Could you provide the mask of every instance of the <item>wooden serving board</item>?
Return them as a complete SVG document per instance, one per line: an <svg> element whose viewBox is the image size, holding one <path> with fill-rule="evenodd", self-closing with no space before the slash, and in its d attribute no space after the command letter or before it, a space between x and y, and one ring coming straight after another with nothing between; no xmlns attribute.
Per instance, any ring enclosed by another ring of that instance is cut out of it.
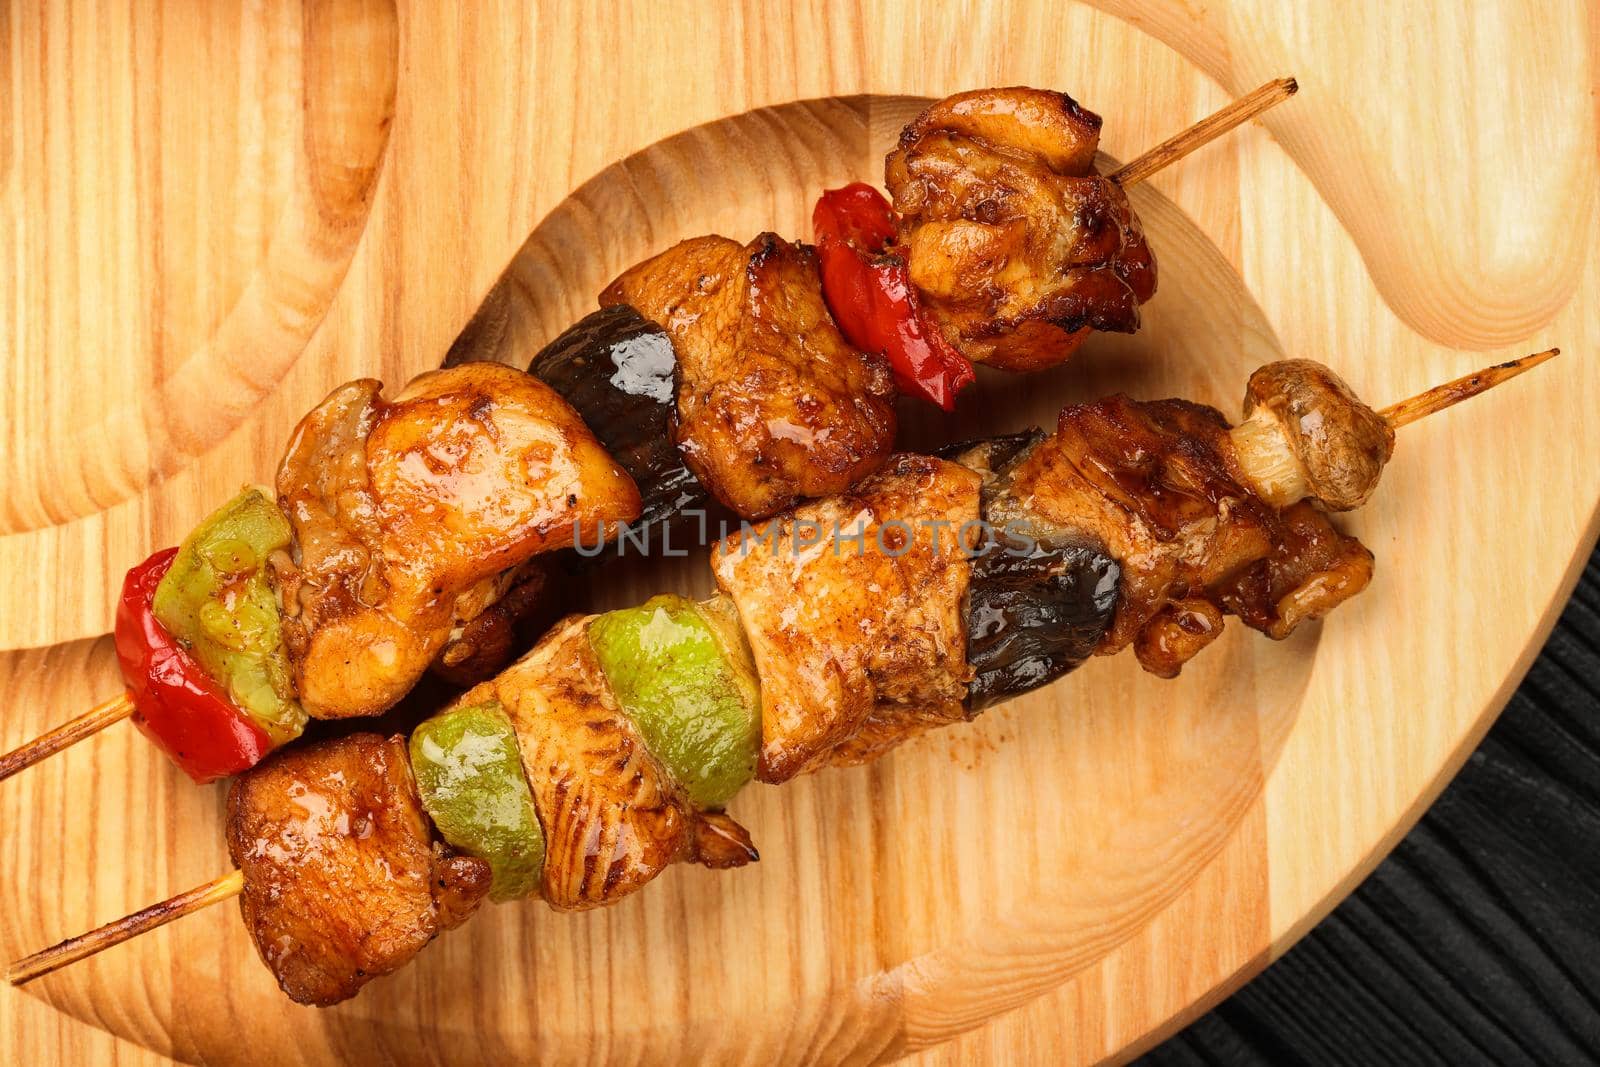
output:
<svg viewBox="0 0 1600 1067"><path fill-rule="evenodd" d="M1181 1025L1278 956L1379 860L1469 752L1539 647L1596 535L1600 406L1595 17L1576 1L1349 6L1253 0L932 5L885 3L440 6L351 1L233 7L195 2L85 13L74 5L0 10L0 194L4 199L4 484L0 499L0 747L9 747L118 688L106 633L122 571L184 531L243 481L269 478L294 420L340 381L378 375L393 385L437 363L504 270L507 281L469 343L518 360L591 305L599 286L634 259L694 232L806 234L809 202L824 185L881 177L881 154L921 98L1003 82L1062 87L1105 117L1104 151L1123 160L1273 75L1298 75L1299 98L1134 192L1162 270L1140 335L1095 338L1069 368L1031 380L989 378L953 424L910 418L912 444L1048 419L1060 404L1118 388L1143 397L1182 394L1235 411L1249 369L1284 354L1324 359L1379 403L1500 358L1559 343L1566 356L1490 397L1406 430L1376 501L1348 522L1380 558L1373 587L1322 625L1277 645L1234 628L1173 683L1144 677L1129 658L1095 661L1062 683L863 767L747 792L734 807L763 850L760 865L733 873L677 868L616 908L571 917L528 904L491 909L337 1010L298 1009L279 995L230 906L197 916L27 988L0 992L0 1059L246 1062L750 1061L1007 1058L1056 1063L1123 1056ZM124 725L0 787L0 951L15 956L223 871L220 788L196 789ZM584 595L599 605L704 584L701 559L603 574Z"/></svg>

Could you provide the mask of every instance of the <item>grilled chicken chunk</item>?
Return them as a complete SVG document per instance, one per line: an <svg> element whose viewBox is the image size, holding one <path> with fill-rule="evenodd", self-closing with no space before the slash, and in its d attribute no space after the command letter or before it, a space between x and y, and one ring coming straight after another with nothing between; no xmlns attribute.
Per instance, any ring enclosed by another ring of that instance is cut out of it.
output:
<svg viewBox="0 0 1600 1067"><path fill-rule="evenodd" d="M881 704L873 709L850 736L833 747L826 757L826 766L853 766L871 762L894 748L932 729L966 721L971 717L962 704L945 702L928 706Z"/></svg>
<svg viewBox="0 0 1600 1067"><path fill-rule="evenodd" d="M970 569L964 552L980 514L979 475L957 464L925 456L901 455L846 495L806 505L744 534L728 537L712 552L716 583L735 602L761 678L762 742L756 777L775 783L821 765L874 718L891 721L909 717L949 720L964 717L962 702L970 675L965 656L966 633L963 606Z"/></svg>
<svg viewBox="0 0 1600 1067"><path fill-rule="evenodd" d="M468 688L490 678L511 659L518 626L535 617L549 578L538 560L531 560L523 566L486 580L457 598L452 626L447 640L429 668L435 676L458 688Z"/></svg>
<svg viewBox="0 0 1600 1067"><path fill-rule="evenodd" d="M1246 624L1279 639L1302 621L1319 617L1367 585L1373 556L1359 541L1338 533L1321 513L1304 503L1279 512L1250 489L1235 457L1227 423L1214 409L1180 400L1141 402L1115 396L1062 410L1057 430L1008 474L1003 496L1043 521L1098 540L1121 566L1121 589L1114 620L1096 652L1109 655L1131 644L1142 666L1163 677L1175 677L1183 664L1220 633L1223 613L1237 614Z"/></svg>
<svg viewBox="0 0 1600 1067"><path fill-rule="evenodd" d="M530 376L501 364L473 363L418 376L390 402L380 398L381 383L362 379L339 388L299 424L277 477L278 500L295 531L296 559L279 561L276 575L284 610L285 637L302 705L316 718L377 715L410 691L463 616L462 601L478 606L489 603L500 576L540 552L571 544L574 528L633 518L640 507L638 492L558 394Z"/></svg>
<svg viewBox="0 0 1600 1067"><path fill-rule="evenodd" d="M560 623L533 651L494 679L468 692L459 701L464 706L495 699L512 719L546 843L541 895L554 909L575 910L606 905L640 888L673 862L693 859L717 867L738 865L756 858L747 833L725 815L702 815L691 806L674 780L654 756L611 693L587 637L588 617L572 616Z"/></svg>
<svg viewBox="0 0 1600 1067"><path fill-rule="evenodd" d="M883 463L892 448L895 431L892 381L884 358L855 350L840 335L823 300L812 250L764 234L746 246L716 235L690 239L628 270L601 295L602 305L627 303L670 334L678 359L676 439L686 464L716 498L745 518L764 518L800 500L841 493Z"/></svg>
<svg viewBox="0 0 1600 1067"><path fill-rule="evenodd" d="M410 770L404 739L360 734L284 751L235 782L228 799L227 838L231 858L246 878L240 907L254 944L286 994L299 1003L327 1006L354 995L366 982L404 966L433 936L470 916L490 888L490 869L484 861L454 854L435 843Z"/></svg>
<svg viewBox="0 0 1600 1067"><path fill-rule="evenodd" d="M925 310L952 345L973 361L1025 372L1060 364L1076 350L1089 328L1132 333L1139 325L1138 305L1150 299L1156 287L1155 263L1138 220L1119 185L1093 172L1101 120L1064 94L1025 87L963 92L932 105L903 130L899 144L886 160L886 185L903 220L899 243Z"/></svg>

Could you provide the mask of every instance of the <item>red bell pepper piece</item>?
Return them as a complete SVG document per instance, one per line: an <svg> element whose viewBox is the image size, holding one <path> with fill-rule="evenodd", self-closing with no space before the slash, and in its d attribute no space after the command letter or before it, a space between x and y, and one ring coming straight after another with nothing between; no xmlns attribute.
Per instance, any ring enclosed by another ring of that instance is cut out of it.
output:
<svg viewBox="0 0 1600 1067"><path fill-rule="evenodd" d="M269 737L232 703L224 691L171 635L152 612L152 602L158 585L179 550L171 548L159 551L127 573L116 615L114 639L122 674L135 707L133 721L146 736L166 752L192 779L202 784L242 772L263 759L274 747Z"/></svg>
<svg viewBox="0 0 1600 1067"><path fill-rule="evenodd" d="M898 231L891 204L868 184L856 183L824 192L814 208L813 225L819 256L824 297L845 338L858 348L886 355L901 391L927 399L948 411L953 410L956 393L976 379L972 363L949 344L938 329L925 321L905 260L888 249Z"/></svg>

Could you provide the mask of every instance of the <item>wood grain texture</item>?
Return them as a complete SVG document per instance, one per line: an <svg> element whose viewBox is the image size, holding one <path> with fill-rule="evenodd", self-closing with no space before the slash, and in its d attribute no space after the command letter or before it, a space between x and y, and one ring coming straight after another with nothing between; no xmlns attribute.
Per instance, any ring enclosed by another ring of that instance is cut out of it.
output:
<svg viewBox="0 0 1600 1067"><path fill-rule="evenodd" d="M1371 878L1280 961L1212 1013L1150 1054L1151 1065L1405 1062L1440 1065L1479 1062L1510 1064L1582 1063L1600 1060L1600 730L1600 561L1596 553L1545 648L1496 725L1443 795Z"/></svg>
<svg viewBox="0 0 1600 1067"><path fill-rule="evenodd" d="M397 48L395 12L385 0L341 0L306 5L274 4L242 9L199 3L110 12L103 20L67 5L8 12L4 43L8 148L1 158L11 280L0 303L0 324L13 352L0 369L8 413L0 437L9 460L0 512L0 567L45 567L56 579L43 606L0 615L0 648L29 647L105 631L109 624L114 561L152 536L170 541L191 519L187 506L215 486L201 471L223 455L234 469L215 474L224 485L253 475L252 457L280 447L283 430L305 410L277 388L332 304L363 231L393 117Z"/></svg>
<svg viewBox="0 0 1600 1067"><path fill-rule="evenodd" d="M910 443L1046 419L1060 403L1120 388L1139 396L1183 394L1235 411L1249 368L1284 353L1324 359L1380 404L1487 361L1472 346L1512 354L1560 343L1570 354L1489 399L1408 429L1377 500L1349 524L1380 556L1374 587L1321 628L1280 646L1232 632L1173 684L1143 677L1131 661L1097 661L1064 683L865 767L739 798L764 860L734 875L679 869L616 908L572 918L529 906L497 908L429 948L416 965L329 1013L295 1009L278 995L231 910L202 915L0 1000L0 1020L39 1018L37 1000L161 1055L204 1062L623 1058L765 1061L1001 1058L1095 1060L1150 1042L1203 1010L1293 942L1399 838L1486 728L1536 650L1596 532L1600 302L1590 27L1576 10L1547 38L1557 13L1508 1L1414 12L1404 63L1371 63L1375 43L1398 50L1389 15L1297 20L1266 0L1124 9L1028 2L943 6L837 1L767 17L744 5L497 6L270 5L228 22L200 3L124 14L140 31L116 36L70 9L7 11L0 25L11 121L1 162L16 280L5 289L8 474L0 564L53 582L11 582L0 624L1 748L116 687L105 631L121 571L182 531L241 481L268 476L293 420L343 379L401 379L437 363L505 270L509 279L470 341L523 361L631 259L695 231L804 233L808 201L823 184L870 177L915 98L1000 82L1061 86L1105 116L1108 158L1125 160L1267 76L1293 71L1304 89L1284 110L1134 191L1164 272L1140 335L1096 338L1066 371L1031 380L990 378L953 425L911 418ZM195 789L123 729L0 789L0 948L14 955L218 873L221 791ZM588 597L600 605L705 580L691 562L609 572ZM63 1049L110 1047L61 1024ZM1422 83L1457 111L1415 102Z"/></svg>

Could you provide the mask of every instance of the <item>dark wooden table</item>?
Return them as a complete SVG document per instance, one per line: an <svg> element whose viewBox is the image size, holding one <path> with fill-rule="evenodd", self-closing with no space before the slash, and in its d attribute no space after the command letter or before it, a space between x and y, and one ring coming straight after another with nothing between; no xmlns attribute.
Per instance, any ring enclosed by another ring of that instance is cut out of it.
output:
<svg viewBox="0 0 1600 1067"><path fill-rule="evenodd" d="M1600 1062L1600 555L1596 552L1543 652L1486 739L1432 808L1368 880L1288 954L1227 1002L1145 1057L1149 1064L1559 1064Z"/></svg>

